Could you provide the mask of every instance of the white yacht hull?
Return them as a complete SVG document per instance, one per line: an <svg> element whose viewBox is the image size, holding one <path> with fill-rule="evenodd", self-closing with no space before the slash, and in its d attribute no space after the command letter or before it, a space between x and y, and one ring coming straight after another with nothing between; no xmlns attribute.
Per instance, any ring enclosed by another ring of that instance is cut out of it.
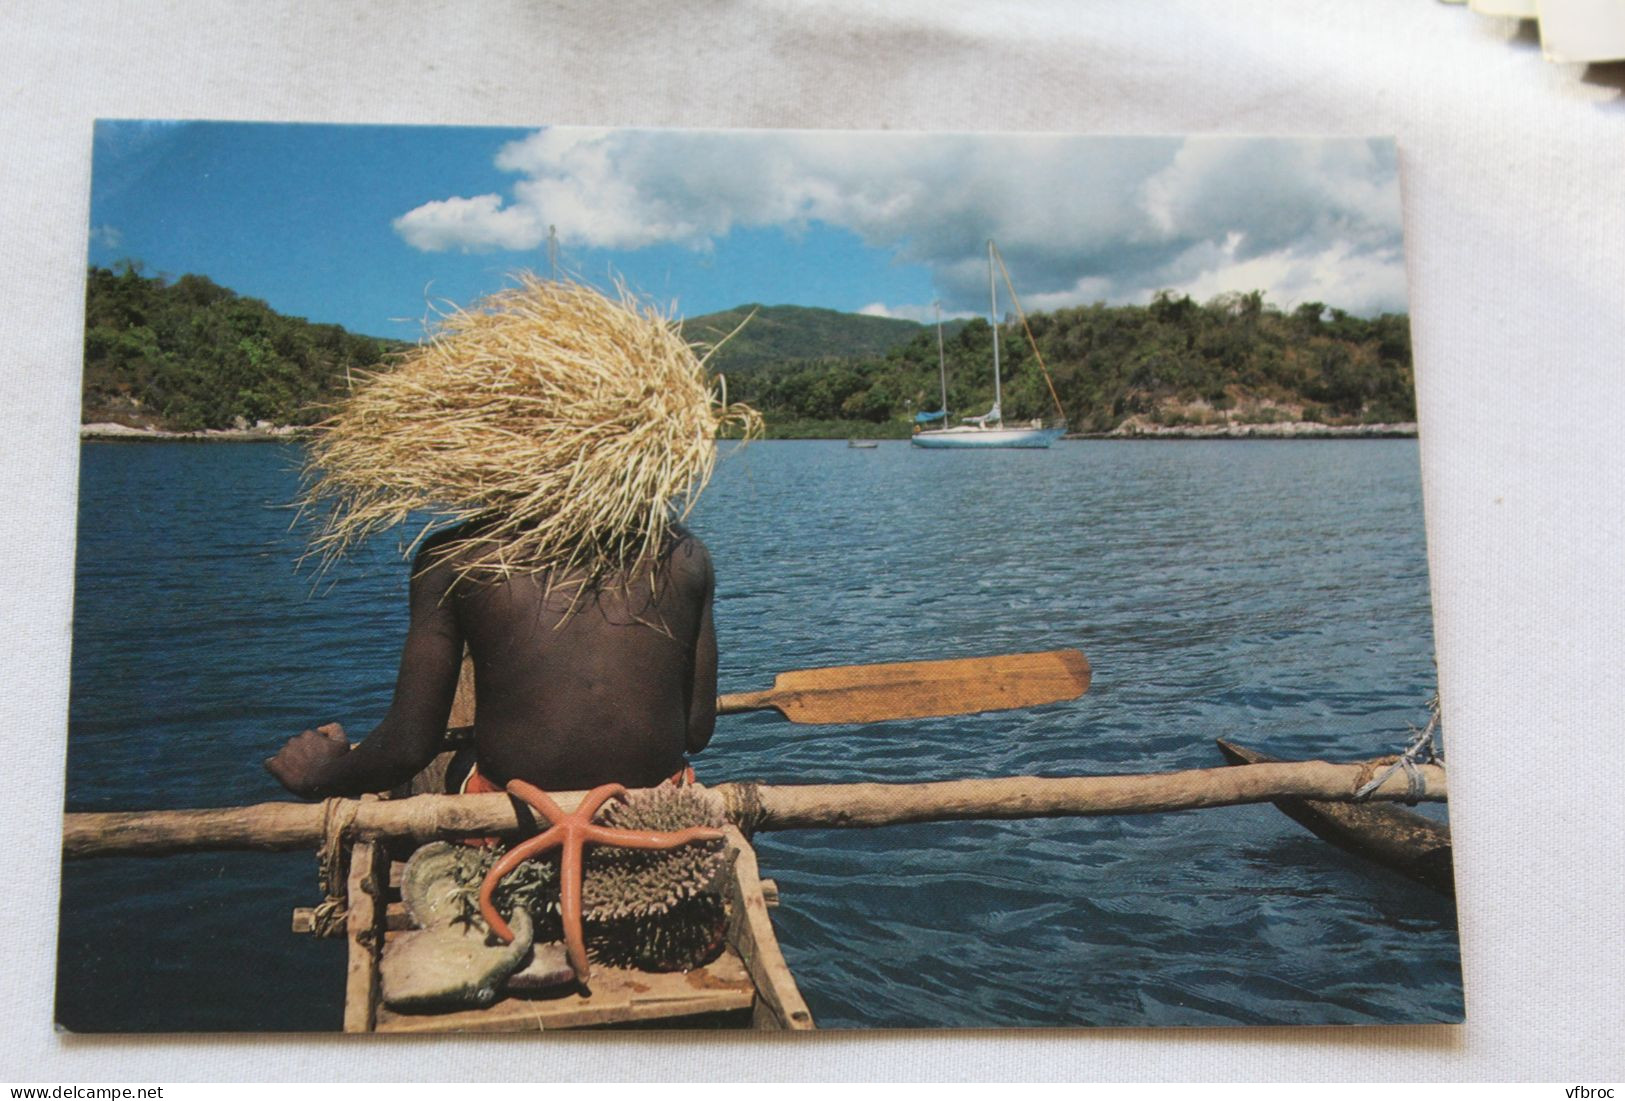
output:
<svg viewBox="0 0 1625 1101"><path fill-rule="evenodd" d="M974 448L1048 448L1053 440L1065 433L1063 428L1019 427L983 428L972 426L957 426L952 428L923 431L912 435L912 442L916 447L945 449Z"/></svg>

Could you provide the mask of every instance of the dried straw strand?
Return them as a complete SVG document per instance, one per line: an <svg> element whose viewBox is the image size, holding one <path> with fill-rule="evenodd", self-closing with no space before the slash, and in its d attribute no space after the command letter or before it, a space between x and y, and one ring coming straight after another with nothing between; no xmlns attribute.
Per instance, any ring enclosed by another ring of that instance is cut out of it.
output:
<svg viewBox="0 0 1625 1101"><path fill-rule="evenodd" d="M714 470L718 435L759 436L762 418L751 408L719 398L701 360L669 319L624 292L616 303L589 287L521 275L516 286L446 316L428 340L390 370L369 375L317 430L307 458L301 511L316 523L310 551L330 563L363 539L400 524L415 512L433 513L451 525L479 521L475 533L447 547L462 571L582 573L594 580L659 554L672 521L686 517Z"/></svg>

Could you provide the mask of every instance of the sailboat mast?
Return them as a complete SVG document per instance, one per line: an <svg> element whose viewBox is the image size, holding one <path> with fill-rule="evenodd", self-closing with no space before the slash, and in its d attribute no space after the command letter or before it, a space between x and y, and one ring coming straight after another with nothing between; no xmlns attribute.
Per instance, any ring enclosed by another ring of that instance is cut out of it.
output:
<svg viewBox="0 0 1625 1101"><path fill-rule="evenodd" d="M940 308L940 301L936 301L934 305L936 312L937 333L939 350L939 373L941 385L941 408L943 415L942 424L945 429L949 424L946 385L945 359Z"/></svg>
<svg viewBox="0 0 1625 1101"><path fill-rule="evenodd" d="M989 278L993 343L993 357L995 392L994 409L998 414L1002 424L1002 395L999 345L998 340L998 320L996 286L994 275L994 242L990 238L988 242L989 264Z"/></svg>

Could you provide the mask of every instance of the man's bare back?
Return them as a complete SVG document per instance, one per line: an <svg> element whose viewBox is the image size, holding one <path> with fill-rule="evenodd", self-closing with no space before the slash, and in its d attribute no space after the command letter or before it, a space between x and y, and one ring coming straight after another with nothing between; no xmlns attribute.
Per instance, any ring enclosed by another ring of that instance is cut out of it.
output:
<svg viewBox="0 0 1625 1101"><path fill-rule="evenodd" d="M550 790L582 789L609 782L650 787L682 769L685 754L705 747L714 728L717 655L711 608L714 581L709 555L696 536L675 528L656 564L604 579L584 592L569 580L516 571L504 579L460 579L456 543L468 531L455 528L428 541L416 558L411 589L411 620L391 709L379 727L355 748L328 732L306 731L289 742L266 766L291 792L308 797L354 794L398 786L429 764L440 748L455 691L465 643L474 661L477 681L476 750L480 775L498 784L520 778Z"/></svg>

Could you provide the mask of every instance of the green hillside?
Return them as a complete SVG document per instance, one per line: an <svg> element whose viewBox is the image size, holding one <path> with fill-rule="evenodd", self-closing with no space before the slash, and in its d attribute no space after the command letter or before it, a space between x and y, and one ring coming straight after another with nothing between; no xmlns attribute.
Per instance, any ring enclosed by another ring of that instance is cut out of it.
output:
<svg viewBox="0 0 1625 1101"><path fill-rule="evenodd" d="M1311 421L1343 426L1416 419L1408 317L1392 314L1366 319L1312 301L1284 313L1255 292L1222 296L1204 304L1163 291L1145 306L1084 306L1030 316L1029 324L1068 422L1074 431L1105 432L1134 427ZM342 392L348 374L377 365L405 346L286 316L195 274L168 281L127 265L88 272L83 419L188 431L262 421L299 425L317 418L320 404ZM748 402L764 413L770 436L907 436L915 413L941 407L936 326L813 308L747 306L686 321L683 336L702 346L724 339L755 309L755 316L715 354L709 366L727 376L729 399ZM985 412L992 405L992 327L983 319L944 325L949 411L955 417ZM1020 323L1001 327L1004 414L1011 422L1055 415L1055 402Z"/></svg>
<svg viewBox="0 0 1625 1101"><path fill-rule="evenodd" d="M1148 306L1086 306L1030 316L1031 331L1055 385L1053 398L1021 325L1014 321L1001 328L1004 414L1009 421L1055 416L1057 397L1073 430L1108 432L1130 423L1154 426L1310 421L1338 425L1414 421L1415 412L1408 318L1402 314L1363 319L1320 303L1306 303L1285 314L1256 293L1224 295L1205 304L1163 291ZM767 416L770 435L907 436L915 411L938 409L941 402L935 327L915 326L912 336L886 351L819 360L757 359L749 372L730 377L729 398L751 402ZM953 417L986 412L993 402L991 325L975 318L946 336L948 407Z"/></svg>
<svg viewBox="0 0 1625 1101"><path fill-rule="evenodd" d="M136 264L127 263L114 270L92 266L88 272L82 410L84 423L105 422L180 431L229 427L266 421L276 424L306 424L320 417L319 404L341 393L348 373L378 365L399 343L353 334L336 325L322 325L277 313L261 300L244 297L199 275L184 275L174 280L145 276Z"/></svg>

